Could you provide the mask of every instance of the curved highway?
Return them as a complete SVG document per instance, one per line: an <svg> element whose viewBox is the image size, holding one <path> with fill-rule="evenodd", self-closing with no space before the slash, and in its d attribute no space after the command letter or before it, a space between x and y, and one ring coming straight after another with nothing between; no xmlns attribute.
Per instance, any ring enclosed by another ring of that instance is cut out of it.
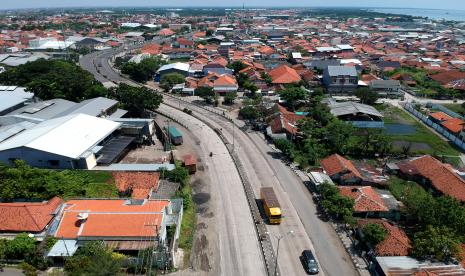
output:
<svg viewBox="0 0 465 276"><path fill-rule="evenodd" d="M260 186L274 186L281 204L285 218L280 226L268 226L268 231L274 236L281 236L293 230L294 234L281 240L279 256L279 268L282 275L305 275L299 257L303 249L311 249L315 252L321 267L320 275L358 275L357 271L335 232L328 223L320 220L317 215L317 210L311 195L303 184L301 179L288 167L279 160L274 158L273 149L258 134L253 132L249 133L238 129L236 125L242 125L239 121L232 122L218 113L201 107L171 96L166 96L163 100L171 106L182 108L186 107L192 110L208 124L222 130L222 134L232 143L234 141L236 152L244 166L248 178L253 185L256 198L258 198ZM123 77L112 68L108 60L119 51L110 50L99 53L93 53L82 58L80 62L82 67L92 73L100 81L108 86L112 83L118 83L123 82L136 85L135 83ZM160 111L165 112L168 108L172 113L175 109L161 104ZM220 192L217 196L222 197L231 192L227 189ZM233 202L242 208L247 208L247 203ZM245 247L249 245L243 242L234 246ZM235 201L237 194L227 200ZM178 110L175 116L181 116L182 112ZM275 247L276 249L276 239L272 239ZM252 275L240 273L236 275Z"/></svg>

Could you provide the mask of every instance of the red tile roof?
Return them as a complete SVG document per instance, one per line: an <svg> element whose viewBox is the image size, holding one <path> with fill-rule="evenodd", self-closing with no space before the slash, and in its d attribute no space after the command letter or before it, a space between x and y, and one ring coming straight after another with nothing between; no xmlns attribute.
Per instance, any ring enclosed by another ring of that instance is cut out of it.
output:
<svg viewBox="0 0 465 276"><path fill-rule="evenodd" d="M330 177L335 175L338 174L348 174L355 177L362 178L361 174L360 173L350 160L348 160L338 154L334 154L320 161L320 164L326 172Z"/></svg>
<svg viewBox="0 0 465 276"><path fill-rule="evenodd" d="M431 117L439 121L445 121L451 119L452 117L443 112L436 112L431 114L430 113L430 117Z"/></svg>
<svg viewBox="0 0 465 276"><path fill-rule="evenodd" d="M455 198L460 201L465 201L465 181L458 175L454 171L452 167L448 164L441 163L440 161L428 155L426 155L419 158L414 159L408 162L416 169L418 174L427 179L431 182L432 186L440 192L444 194Z"/></svg>
<svg viewBox="0 0 465 276"><path fill-rule="evenodd" d="M60 223L54 237L61 238L73 239L81 237L118 237L133 238L152 237L156 235L156 228L160 226L163 218L163 210L170 202L166 200L148 200L142 205L127 205L125 200L72 200L67 202ZM81 214L87 214L87 219L81 219L77 216Z"/></svg>
<svg viewBox="0 0 465 276"><path fill-rule="evenodd" d="M301 77L300 76L297 72L296 70L291 68L286 65L282 65L272 70L268 73L272 79L272 83L275 84L288 84L297 82L301 81Z"/></svg>
<svg viewBox="0 0 465 276"><path fill-rule="evenodd" d="M158 172L133 172L120 171L112 173L115 183L117 187L120 192L124 192L132 190L132 197L138 199L144 199L150 196L151 191L156 191L158 186L159 174Z"/></svg>
<svg viewBox="0 0 465 276"><path fill-rule="evenodd" d="M339 188L341 195L354 199L355 201L354 212L384 212L389 211L389 209L384 202L379 194L370 186L339 186Z"/></svg>
<svg viewBox="0 0 465 276"><path fill-rule="evenodd" d="M465 123L464 121L458 118L451 118L441 123L442 126L448 130L453 133L459 133L464 128L463 126Z"/></svg>
<svg viewBox="0 0 465 276"><path fill-rule="evenodd" d="M373 223L377 224L381 226L387 230L387 234L384 240L376 246L375 251L377 256L408 256L409 252L412 247L410 240L403 230L398 227L393 225L387 221L379 219L365 219L363 220L358 220L358 225L362 227L369 223Z"/></svg>
<svg viewBox="0 0 465 276"><path fill-rule="evenodd" d="M158 35L163 36L170 36L175 34L175 32L171 30L166 28L167 29L163 29L158 32Z"/></svg>
<svg viewBox="0 0 465 276"><path fill-rule="evenodd" d="M0 203L0 232L31 232L35 233L42 232L54 217L54 214L58 207L62 204L62 200L56 196L47 202L35 203Z"/></svg>

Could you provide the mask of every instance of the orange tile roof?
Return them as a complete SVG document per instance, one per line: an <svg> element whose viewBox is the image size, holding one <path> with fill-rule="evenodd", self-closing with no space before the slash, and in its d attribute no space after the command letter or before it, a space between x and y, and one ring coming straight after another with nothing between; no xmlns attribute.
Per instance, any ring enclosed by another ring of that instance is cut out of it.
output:
<svg viewBox="0 0 465 276"><path fill-rule="evenodd" d="M275 84L288 84L297 82L301 81L301 78L297 71L293 69L286 65L282 65L272 70L268 73L272 79L272 83Z"/></svg>
<svg viewBox="0 0 465 276"><path fill-rule="evenodd" d="M220 76L214 81L214 86L237 86L237 82L235 78L232 76L225 74Z"/></svg>
<svg viewBox="0 0 465 276"><path fill-rule="evenodd" d="M465 123L464 121L458 118L451 118L441 123L442 126L448 130L453 133L459 133L465 127L463 127Z"/></svg>
<svg viewBox="0 0 465 276"><path fill-rule="evenodd" d="M62 203L62 199L55 197L47 202L35 203L0 203L0 232L42 232L54 217L55 215L53 214Z"/></svg>
<svg viewBox="0 0 465 276"><path fill-rule="evenodd" d="M355 200L355 204L354 208L355 212L378 212L389 211L389 209L384 202L379 194L370 186L339 186L339 188L341 195L351 198Z"/></svg>
<svg viewBox="0 0 465 276"><path fill-rule="evenodd" d="M335 175L338 174L342 174L349 173L354 176L359 178L363 178L362 177L360 173L350 160L347 159L343 157L338 154L334 154L320 161L320 164L326 172L330 177Z"/></svg>
<svg viewBox="0 0 465 276"><path fill-rule="evenodd" d="M455 198L460 201L465 201L465 182L460 176L455 173L453 169L449 164L445 164L434 158L428 155L426 155L412 160L408 163L415 168L417 173L430 181L433 187L442 193L450 196Z"/></svg>
<svg viewBox="0 0 465 276"><path fill-rule="evenodd" d="M158 35L163 36L170 36L175 34L175 32L167 28L163 29L158 32Z"/></svg>
<svg viewBox="0 0 465 276"><path fill-rule="evenodd" d="M157 172L133 172L120 171L112 173L115 183L117 187L120 192L125 192L132 189L132 197L139 199L144 199L149 197L152 190L156 191L158 186L159 176L160 174Z"/></svg>
<svg viewBox="0 0 465 276"><path fill-rule="evenodd" d="M127 205L125 200L72 200L67 202L60 223L54 237L61 238L73 239L81 237L132 237L136 238L145 237L152 237L157 234L155 230L161 224L163 217L162 213L164 208L169 204L169 200L148 200L142 205ZM82 220L77 217L82 213L88 214L87 219Z"/></svg>
<svg viewBox="0 0 465 276"><path fill-rule="evenodd" d="M431 117L439 121L445 121L451 119L452 117L443 112L437 112L430 114Z"/></svg>
<svg viewBox="0 0 465 276"><path fill-rule="evenodd" d="M412 247L410 240L403 230L387 221L379 219L364 219L357 221L358 225L362 227L369 223L374 223L381 226L387 230L387 234L384 240L376 246L375 251L377 256L408 256L409 252Z"/></svg>

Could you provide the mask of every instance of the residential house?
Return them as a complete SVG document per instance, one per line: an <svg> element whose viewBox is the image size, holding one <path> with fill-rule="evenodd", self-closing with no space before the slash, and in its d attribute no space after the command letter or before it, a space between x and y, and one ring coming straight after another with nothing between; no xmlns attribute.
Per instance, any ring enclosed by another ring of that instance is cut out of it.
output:
<svg viewBox="0 0 465 276"><path fill-rule="evenodd" d="M411 160L398 163L399 171L399 175L407 179L416 181L422 185L426 189L432 189L436 194L440 194L450 196L460 201L465 202L465 180L457 174L453 167L449 164L443 163L433 157L425 154L424 156L411 159Z"/></svg>
<svg viewBox="0 0 465 276"><path fill-rule="evenodd" d="M298 133L298 127L297 122L305 118L305 116L296 114L287 110L280 105L275 105L278 107L278 111L271 115L268 119L268 126L266 132L268 136L274 139L289 139L291 140L295 138Z"/></svg>
<svg viewBox="0 0 465 276"><path fill-rule="evenodd" d="M370 186L338 186L341 195L353 199L355 203L354 208L354 216L364 218L384 218L394 220L400 220L400 204L391 204L393 196L392 195L389 201L384 198L386 197L379 192L383 190L376 189ZM389 193L388 191L384 191L383 194Z"/></svg>
<svg viewBox="0 0 465 276"><path fill-rule="evenodd" d="M49 252L48 257L63 257L72 256L77 249L88 241L101 241L114 250L130 256L138 256L139 251L152 247L159 248L166 248L165 252L170 252L169 243L175 244L175 242L167 240L168 228L174 228L174 241L179 237L179 230L182 217L182 200L178 199L168 200L145 200L107 199L88 199L86 200L70 200L66 202L63 209L58 218L59 222L53 235L59 240Z"/></svg>
<svg viewBox="0 0 465 276"><path fill-rule="evenodd" d="M326 174L329 175L332 180L342 185L347 184L352 184L361 183L362 179L362 175L361 174L351 161L343 157L338 154L334 154L327 157L320 161L320 164Z"/></svg>
<svg viewBox="0 0 465 276"><path fill-rule="evenodd" d="M116 186L119 192L123 194L129 194L132 198L137 199L145 199L150 198L152 192L156 192L158 187L158 183L160 174L159 172L142 172L120 171L111 172Z"/></svg>
<svg viewBox="0 0 465 276"><path fill-rule="evenodd" d="M323 77L323 82L329 94L349 94L353 92L358 86L358 75L355 67L350 66L329 66L324 70Z"/></svg>
<svg viewBox="0 0 465 276"><path fill-rule="evenodd" d="M301 81L302 80L300 76L295 69L292 68L286 65L281 65L270 71L268 73L271 78L274 85L279 85L297 83Z"/></svg>
<svg viewBox="0 0 465 276"><path fill-rule="evenodd" d="M373 248L376 256L408 256L412 247L411 241L403 230L397 226L386 220L382 219L357 219L358 230L358 234L363 240L363 227L370 223L378 225L382 228L386 230L386 235L383 241L382 241Z"/></svg>
<svg viewBox="0 0 465 276"><path fill-rule="evenodd" d="M403 93L401 89L401 86L400 81L396 80L372 80L370 83L370 87L371 91L378 93L380 96L388 98L394 98L403 97Z"/></svg>
<svg viewBox="0 0 465 276"><path fill-rule="evenodd" d="M59 210L63 202L60 198L55 197L47 201L39 202L24 202L0 203L0 237L14 237L16 234L24 232L32 234L38 239L42 239L47 233L52 222Z"/></svg>

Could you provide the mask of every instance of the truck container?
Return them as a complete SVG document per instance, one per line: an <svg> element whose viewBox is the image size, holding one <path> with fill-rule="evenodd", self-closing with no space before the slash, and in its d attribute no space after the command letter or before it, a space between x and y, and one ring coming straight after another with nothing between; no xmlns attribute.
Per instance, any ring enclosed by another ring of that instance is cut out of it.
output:
<svg viewBox="0 0 465 276"><path fill-rule="evenodd" d="M172 144L175 145L181 145L183 142L183 137L182 135L175 127L171 126L170 127L166 127L167 132Z"/></svg>
<svg viewBox="0 0 465 276"><path fill-rule="evenodd" d="M282 215L280 205L273 188L271 187L262 187L260 190L261 199L265 213L267 217L270 224L280 224L281 222Z"/></svg>

